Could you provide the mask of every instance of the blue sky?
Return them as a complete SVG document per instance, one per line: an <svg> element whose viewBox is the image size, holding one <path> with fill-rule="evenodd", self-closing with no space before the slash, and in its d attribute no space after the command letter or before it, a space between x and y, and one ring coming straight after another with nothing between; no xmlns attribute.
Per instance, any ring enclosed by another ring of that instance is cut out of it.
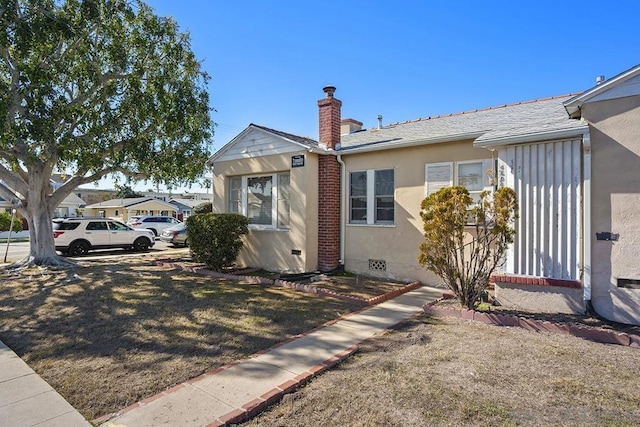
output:
<svg viewBox="0 0 640 427"><path fill-rule="evenodd" d="M299 135L317 138L317 100L323 96L322 86L337 86L336 97L343 101L342 117L360 119L366 128L376 126L376 116L381 113L385 124L400 121L583 91L593 86L597 75L613 76L640 63L640 33L637 19L640 14L640 2L623 0L617 2L560 0L518 1L376 1L343 1L148 0L158 15L174 17L183 31L190 32L193 49L212 79L209 86L216 129L214 148L219 149L252 122Z"/></svg>

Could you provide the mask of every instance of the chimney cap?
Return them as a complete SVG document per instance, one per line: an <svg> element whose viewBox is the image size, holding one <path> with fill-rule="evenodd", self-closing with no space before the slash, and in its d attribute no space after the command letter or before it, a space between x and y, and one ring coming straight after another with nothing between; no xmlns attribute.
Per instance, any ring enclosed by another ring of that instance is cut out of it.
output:
<svg viewBox="0 0 640 427"><path fill-rule="evenodd" d="M328 85L330 86L324 86L323 90L325 93L327 98L333 98L333 95L336 89L336 87Z"/></svg>

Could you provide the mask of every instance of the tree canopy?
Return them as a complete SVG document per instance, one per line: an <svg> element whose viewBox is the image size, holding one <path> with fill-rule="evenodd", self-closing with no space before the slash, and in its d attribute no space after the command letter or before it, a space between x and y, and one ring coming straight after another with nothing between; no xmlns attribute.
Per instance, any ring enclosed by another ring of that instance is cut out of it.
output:
<svg viewBox="0 0 640 427"><path fill-rule="evenodd" d="M31 236L31 256L39 264L55 255L53 239L45 235L51 233L50 221L53 210L79 185L95 181L110 174L119 173L131 178L183 184L194 182L202 173L209 153L213 126L207 86L209 79L192 51L188 34L181 33L173 18L159 17L141 0L0 0L0 178L7 186L0 186L0 196L10 201L28 220ZM51 187L49 180L54 172L63 172L71 178L56 190Z"/></svg>

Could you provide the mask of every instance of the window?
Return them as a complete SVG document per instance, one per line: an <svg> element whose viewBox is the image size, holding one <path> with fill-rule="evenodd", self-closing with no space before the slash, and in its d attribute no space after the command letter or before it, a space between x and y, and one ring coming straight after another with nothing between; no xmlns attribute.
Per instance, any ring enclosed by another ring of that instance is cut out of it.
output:
<svg viewBox="0 0 640 427"><path fill-rule="evenodd" d="M350 184L349 201L350 223L366 223L367 213L367 175L366 170L362 172L350 172Z"/></svg>
<svg viewBox="0 0 640 427"><path fill-rule="evenodd" d="M89 222L86 227L86 230L92 231L103 230L108 230L107 223L102 221L98 221L100 222Z"/></svg>
<svg viewBox="0 0 640 427"><path fill-rule="evenodd" d="M252 177L247 178L247 215L250 224L272 225L273 220L272 214L273 200L273 176L269 175L270 176Z"/></svg>
<svg viewBox="0 0 640 427"><path fill-rule="evenodd" d="M234 177L229 180L229 202L228 213L242 213L242 177Z"/></svg>
<svg viewBox="0 0 640 427"><path fill-rule="evenodd" d="M372 170L351 172L349 176L349 223L354 224L394 224L394 169L385 169L383 170Z"/></svg>
<svg viewBox="0 0 640 427"><path fill-rule="evenodd" d="M115 216L119 216L120 214L119 215L119 210L115 210L114 214Z"/></svg>
<svg viewBox="0 0 640 427"><path fill-rule="evenodd" d="M490 159L483 160L439 163L430 163L425 165L425 194L428 195L437 191L441 188L456 185L464 186L469 192L474 201L479 201L481 192L485 190L492 190L493 186L491 181L491 177L494 166L494 161Z"/></svg>
<svg viewBox="0 0 640 427"><path fill-rule="evenodd" d="M109 225L110 230L115 231L126 231L131 230L127 226L119 222L117 222L113 221L115 222L110 222Z"/></svg>
<svg viewBox="0 0 640 427"><path fill-rule="evenodd" d="M250 226L254 224L255 228L272 228L285 229L289 227L290 219L290 173L285 173L255 176L230 177L229 181L228 212L242 214L248 217Z"/></svg>
<svg viewBox="0 0 640 427"><path fill-rule="evenodd" d="M278 223L278 228L288 228L290 223L290 174L280 174L278 177L277 205Z"/></svg>
<svg viewBox="0 0 640 427"><path fill-rule="evenodd" d="M375 223L393 223L394 219L394 170L375 170Z"/></svg>

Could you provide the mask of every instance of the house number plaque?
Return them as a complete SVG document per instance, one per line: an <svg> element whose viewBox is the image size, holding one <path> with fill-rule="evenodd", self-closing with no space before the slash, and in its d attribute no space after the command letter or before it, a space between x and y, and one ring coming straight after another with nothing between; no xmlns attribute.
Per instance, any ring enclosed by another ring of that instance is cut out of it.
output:
<svg viewBox="0 0 640 427"><path fill-rule="evenodd" d="M293 168L300 167L304 167L305 158L304 155L296 155L291 157L291 167Z"/></svg>

